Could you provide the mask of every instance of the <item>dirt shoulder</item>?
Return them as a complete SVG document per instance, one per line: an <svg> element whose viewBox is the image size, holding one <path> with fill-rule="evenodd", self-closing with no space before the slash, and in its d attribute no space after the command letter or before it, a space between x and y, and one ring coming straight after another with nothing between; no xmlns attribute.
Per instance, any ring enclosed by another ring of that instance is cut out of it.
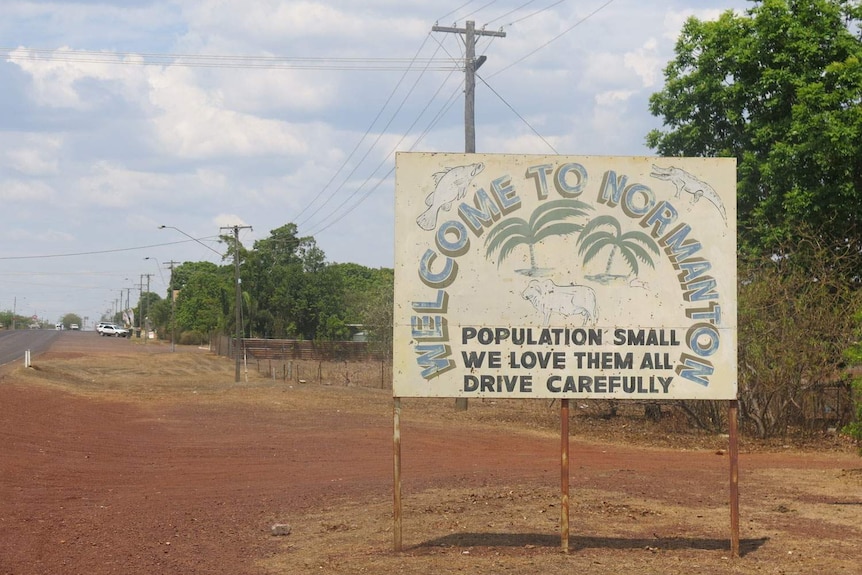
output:
<svg viewBox="0 0 862 575"><path fill-rule="evenodd" d="M7 369L0 380L0 574L70 573L251 574L280 573L570 573L645 573L858 572L862 535L862 460L849 448L817 452L744 450L740 458L742 559L729 558L728 463L720 438L699 437L674 450L595 441L581 421L571 442L571 553L560 554L559 438L545 423L559 414L545 404L473 402L467 413L454 411L448 401L405 400L402 415L404 552L392 552L392 400L387 390L278 381L250 371L247 382L233 383L234 364L198 349L109 339L83 333L65 335L29 369ZM277 522L291 525L291 534L275 538L269 529Z"/></svg>

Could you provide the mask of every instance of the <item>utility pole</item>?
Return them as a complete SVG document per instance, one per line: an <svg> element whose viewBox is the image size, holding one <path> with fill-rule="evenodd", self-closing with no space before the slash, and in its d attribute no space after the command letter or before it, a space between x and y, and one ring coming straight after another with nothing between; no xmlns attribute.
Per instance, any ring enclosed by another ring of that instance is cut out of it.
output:
<svg viewBox="0 0 862 575"><path fill-rule="evenodd" d="M478 36L506 37L505 33L501 31L476 30L474 21L467 20L465 28L449 27L434 25L431 31L440 32L462 34L465 47L465 60L464 64L465 74L465 153L476 153L475 138L475 72L486 60L486 56L481 56L477 59L475 55L475 48ZM466 411L468 407L467 398L456 398L455 405L457 410Z"/></svg>
<svg viewBox="0 0 862 575"><path fill-rule="evenodd" d="M144 338L145 339L144 344L148 343L149 335L148 325L149 323L146 317L146 314L143 310L145 303L142 298L142 302L141 304L142 308L141 313L142 317L141 320L143 324ZM153 274L148 273L141 276L146 278L146 292L143 292L147 295L147 299L149 299L148 295L150 290L150 278Z"/></svg>
<svg viewBox="0 0 862 575"><path fill-rule="evenodd" d="M175 352L175 300L176 300L173 282L173 274L174 266L180 262L170 261L165 263L170 270L169 289L169 293L171 300L171 315L170 319L171 341L171 352Z"/></svg>
<svg viewBox="0 0 862 575"><path fill-rule="evenodd" d="M467 20L465 28L449 27L434 25L431 31L462 34L465 48L465 153L475 153L475 72L486 60L486 56L475 57L475 48L478 36L506 37L506 33L501 31L476 30L474 21Z"/></svg>
<svg viewBox="0 0 862 575"><path fill-rule="evenodd" d="M234 235L234 252L235 274L235 282L236 300L235 304L236 312L236 338L235 353L236 357L235 364L235 382L240 383L241 361L240 352L242 336L241 293L239 247L238 235L241 229L252 229L251 226L243 226L235 225L228 227L221 227L220 230L232 230Z"/></svg>
<svg viewBox="0 0 862 575"><path fill-rule="evenodd" d="M143 296L144 292L143 289L144 284L143 281L143 274L141 274L139 284L139 298L138 321L138 337L143 337L144 333L143 322Z"/></svg>

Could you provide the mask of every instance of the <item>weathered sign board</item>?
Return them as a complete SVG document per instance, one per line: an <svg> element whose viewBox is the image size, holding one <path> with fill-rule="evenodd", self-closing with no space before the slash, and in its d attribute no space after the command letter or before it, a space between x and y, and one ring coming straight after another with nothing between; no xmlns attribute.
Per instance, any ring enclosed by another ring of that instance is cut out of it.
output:
<svg viewBox="0 0 862 575"><path fill-rule="evenodd" d="M399 153L396 162L396 235L393 396L400 397L451 397L643 399L736 399L737 391L736 165L734 159L418 153Z"/></svg>

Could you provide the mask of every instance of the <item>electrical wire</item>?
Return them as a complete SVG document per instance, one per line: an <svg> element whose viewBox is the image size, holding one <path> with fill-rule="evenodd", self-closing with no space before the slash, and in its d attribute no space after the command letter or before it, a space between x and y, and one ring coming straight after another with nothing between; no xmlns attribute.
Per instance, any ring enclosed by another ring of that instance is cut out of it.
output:
<svg viewBox="0 0 862 575"><path fill-rule="evenodd" d="M546 7L536 11L523 17L513 21L508 24L508 26L513 26L513 25L524 21L540 14L547 11L556 6L566 1L567 0L558 0L554 2Z"/></svg>
<svg viewBox="0 0 862 575"><path fill-rule="evenodd" d="M505 18L511 14L516 12L528 6L537 0L529 0L521 5L507 12L502 15L487 22L482 26L486 27L492 23L499 20Z"/></svg>
<svg viewBox="0 0 862 575"><path fill-rule="evenodd" d="M341 214L327 224L323 225L327 218L333 217L337 211L347 204L348 201L355 197L377 172L392 156L406 137L435 99L445 84L445 81L429 100L429 102L413 123L409 126L406 132L393 147L366 180L332 212L317 225L322 226L310 232L310 235L318 234L324 231L338 222L354 210L378 188L382 183L388 179L394 170L394 166L372 187L364 194L352 205ZM439 113L431 119L435 123L441 116ZM455 93L457 94L464 82L462 82ZM414 146L419 142L417 141Z"/></svg>
<svg viewBox="0 0 862 575"><path fill-rule="evenodd" d="M606 0L603 4L579 20L559 34L530 52L497 71L488 77L491 78L502 73L507 70L522 62L573 30L573 29L582 24L608 6L614 2L614 0Z"/></svg>
<svg viewBox="0 0 862 575"><path fill-rule="evenodd" d="M488 7L496 3L499 0L490 0L489 2L467 14L463 17L465 20L470 17Z"/></svg>
<svg viewBox="0 0 862 575"><path fill-rule="evenodd" d="M551 143L550 143L520 114L483 78L476 73L476 77L495 95L537 136L556 154L559 155L559 153Z"/></svg>
<svg viewBox="0 0 862 575"><path fill-rule="evenodd" d="M325 57L253 56L204 55L169 53L102 52L83 50L62 50L31 48L0 48L0 56L12 61L17 60L103 64L150 66L171 66L209 68L330 70L341 71L356 70L389 71L409 70L414 69L415 58L355 58ZM430 59L424 62L429 69L437 71L446 71L452 68L452 61Z"/></svg>
<svg viewBox="0 0 862 575"><path fill-rule="evenodd" d="M313 229L317 226L323 225L326 220L332 217L354 197L357 195L362 188L374 175L380 168L381 165L387 161L394 151L395 150L389 152L382 162L375 169L369 177L326 216L322 220L311 226ZM395 111L386 127L388 127L403 107L406 102L414 91L418 85L418 83L422 76L420 75L413 84L403 98L397 109ZM450 73L434 94L426 105L417 117L417 118L408 130L409 131L427 110L448 79L451 75L451 71ZM382 132L375 141L362 160L363 162L367 158L368 154L379 141L382 137ZM406 136L406 133L399 141L396 147L403 141ZM340 190L347 181L347 179L336 191ZM354 173L358 167L358 164L351 173ZM314 232L309 232L308 235L314 235ZM340 216L336 221L340 220L343 216ZM347 213L350 211L355 208L350 208ZM319 233L319 228L316 233ZM315 213L320 210L318 209Z"/></svg>
<svg viewBox="0 0 862 575"><path fill-rule="evenodd" d="M199 238L192 240L184 240L173 242L154 244L142 246L85 252L80 252L57 254L50 254L23 256L0 256L0 260L8 261L15 260L20 260L43 259L73 257L106 254L155 248L181 244L193 241L199 241L207 239L217 238L219 236L207 236L209 237Z"/></svg>
<svg viewBox="0 0 862 575"><path fill-rule="evenodd" d="M344 182L333 191L322 204L304 219L299 219L332 184L341 172L348 164L367 137L388 106L406 78L407 71L405 71L379 111L353 149L324 187L319 194L315 195L314 199L291 220L299 227L312 218L325 206L330 202L355 172L379 141L394 119L395 113L380 132L365 154L345 178ZM413 58L417 58L432 34L428 33ZM399 111L404 102L398 107Z"/></svg>
<svg viewBox="0 0 862 575"><path fill-rule="evenodd" d="M465 3L437 19L437 23L438 22L457 12L463 8L467 6L473 2L475 0L468 0Z"/></svg>
<svg viewBox="0 0 862 575"><path fill-rule="evenodd" d="M428 125L409 149L409 151L414 151L417 146L452 106L455 102L458 94L462 91L463 81L456 88ZM364 194L360 198L350 209L322 228L314 233L321 233L338 222L356 208L375 191L384 182L388 180L395 168L393 166L377 183ZM394 150L386 157L391 157ZM368 182L368 179L363 185Z"/></svg>

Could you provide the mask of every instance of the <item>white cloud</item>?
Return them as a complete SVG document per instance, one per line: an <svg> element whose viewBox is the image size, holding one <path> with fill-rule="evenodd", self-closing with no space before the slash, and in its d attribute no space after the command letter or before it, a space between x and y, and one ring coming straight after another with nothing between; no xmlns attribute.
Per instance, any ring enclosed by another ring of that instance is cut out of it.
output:
<svg viewBox="0 0 862 575"><path fill-rule="evenodd" d="M196 77L188 70L167 69L164 73L151 75L151 102L158 111L153 120L156 135L164 149L164 153L186 158L209 158L274 154L295 155L307 150L301 135L301 128L277 120L261 118L226 108L223 101L223 95L217 90L205 91L195 84Z"/></svg>
<svg viewBox="0 0 862 575"><path fill-rule="evenodd" d="M610 107L617 106L626 102L636 93L632 90L612 90L597 94L595 97L595 102L598 107Z"/></svg>
<svg viewBox="0 0 862 575"><path fill-rule="evenodd" d="M10 170L29 176L47 176L57 173L59 165L58 154L62 148L63 138L57 135L29 134L10 134L9 141L6 145L9 149L3 154L4 158L3 165Z"/></svg>
<svg viewBox="0 0 862 575"><path fill-rule="evenodd" d="M135 101L134 95L140 90L143 78L142 67L134 64L142 59L137 56L121 56L110 52L90 53L86 54L64 47L47 53L27 48L19 48L11 52L9 60L31 76L32 80L31 90L35 103L52 108L68 108L82 111L97 109L109 94L118 94ZM90 90L85 98L82 89L86 80L97 81L99 91Z"/></svg>
<svg viewBox="0 0 862 575"><path fill-rule="evenodd" d="M212 219L212 223L220 228L224 228L238 226L242 227L248 225L243 218L235 214L222 213L217 215ZM230 230L223 230L222 233L228 232L233 233Z"/></svg>
<svg viewBox="0 0 862 575"><path fill-rule="evenodd" d="M82 177L75 182L73 195L69 199L77 205L92 205L98 208L129 208L144 198L154 190L166 187L167 177L163 175L148 174L131 171L104 161L100 161L94 166L91 174Z"/></svg>
<svg viewBox="0 0 862 575"><path fill-rule="evenodd" d="M665 62L658 56L658 43L653 37L646 41L644 45L635 51L625 53L624 57L624 62L626 67L633 70L641 79L643 87L649 88L655 86L663 66Z"/></svg>
<svg viewBox="0 0 862 575"><path fill-rule="evenodd" d="M56 196L55 191L50 184L44 181L35 180L9 179L0 180L0 202L7 203L19 203L31 205L35 209L40 203L53 201Z"/></svg>
<svg viewBox="0 0 862 575"><path fill-rule="evenodd" d="M24 244L46 244L52 247L59 245L66 245L75 241L76 237L72 234L59 230L39 228L10 228L3 230L2 237L5 241L12 242L20 242Z"/></svg>

